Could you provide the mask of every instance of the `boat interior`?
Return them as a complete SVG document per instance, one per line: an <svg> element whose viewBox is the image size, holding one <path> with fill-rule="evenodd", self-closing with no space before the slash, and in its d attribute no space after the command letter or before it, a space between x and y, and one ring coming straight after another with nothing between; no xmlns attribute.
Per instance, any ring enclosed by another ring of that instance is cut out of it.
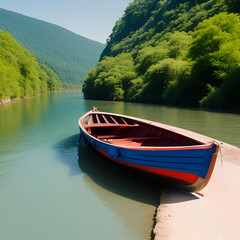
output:
<svg viewBox="0 0 240 240"><path fill-rule="evenodd" d="M100 140L111 144L118 145L122 145L132 147L145 147L150 146L154 147L175 146L184 146L201 145L202 143L195 140L169 130L151 125L143 122L134 120L130 118L108 114L96 113L92 113L86 117L83 121L83 125L89 134L95 137Z"/></svg>

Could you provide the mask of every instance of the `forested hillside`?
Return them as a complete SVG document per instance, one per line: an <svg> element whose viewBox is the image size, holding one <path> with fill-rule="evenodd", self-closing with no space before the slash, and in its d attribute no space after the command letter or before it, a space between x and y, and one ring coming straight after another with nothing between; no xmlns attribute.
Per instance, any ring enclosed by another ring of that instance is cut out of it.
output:
<svg viewBox="0 0 240 240"><path fill-rule="evenodd" d="M0 9L0 29L7 31L25 48L36 56L38 61L45 64L54 70L54 71L64 83L75 84L80 85L87 74L88 70L95 66L105 45L91 40L90 40L58 26L48 23L13 12L2 9Z"/></svg>
<svg viewBox="0 0 240 240"><path fill-rule="evenodd" d="M85 98L116 100L136 101L187 106L201 106L213 108L231 108L240 109L240 20L239 16L240 8L240 2L236 0L178 0L136 0L127 7L122 18L117 21L109 38L106 46L96 67L90 70L84 82L83 89Z"/></svg>
<svg viewBox="0 0 240 240"><path fill-rule="evenodd" d="M38 94L46 93L50 91L54 91L60 89L62 85L59 79L55 73L50 69L46 65L37 63L34 56L22 47L13 39L9 33L0 30L0 100L7 99L17 98L21 98L27 96L32 96Z"/></svg>

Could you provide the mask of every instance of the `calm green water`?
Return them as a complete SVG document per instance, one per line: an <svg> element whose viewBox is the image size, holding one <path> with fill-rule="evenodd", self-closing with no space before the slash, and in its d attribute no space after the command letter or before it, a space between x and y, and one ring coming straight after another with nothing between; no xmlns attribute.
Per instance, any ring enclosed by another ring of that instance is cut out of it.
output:
<svg viewBox="0 0 240 240"><path fill-rule="evenodd" d="M81 93L60 93L37 97L16 103L0 106L0 239L9 240L78 239L149 239L153 222L152 220L155 208L159 203L161 187L107 160L91 149L77 146L78 134L78 118L95 105L104 111L125 114L173 125L195 131L235 145L240 147L240 115L218 113L165 107L154 105L114 102L83 100Z"/></svg>

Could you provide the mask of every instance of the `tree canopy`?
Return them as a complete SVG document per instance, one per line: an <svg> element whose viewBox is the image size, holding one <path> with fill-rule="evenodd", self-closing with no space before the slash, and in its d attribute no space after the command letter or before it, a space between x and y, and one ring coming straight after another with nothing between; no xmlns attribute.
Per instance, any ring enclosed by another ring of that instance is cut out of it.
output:
<svg viewBox="0 0 240 240"><path fill-rule="evenodd" d="M46 65L37 63L34 55L33 55L23 48L13 39L9 33L0 30L0 99L4 99L21 98L25 96L30 96L60 89L62 85L59 79L55 73L48 67Z"/></svg>
<svg viewBox="0 0 240 240"><path fill-rule="evenodd" d="M228 1L224 0L217 1L213 0L195 1L186 0L176 1L152 0L136 0L129 5L121 19L117 21L99 62L89 73L84 82L83 92L86 98L134 101L179 105L184 106L201 106L215 108L240 108L239 80L240 28L240 19L238 14L240 6L237 0Z"/></svg>

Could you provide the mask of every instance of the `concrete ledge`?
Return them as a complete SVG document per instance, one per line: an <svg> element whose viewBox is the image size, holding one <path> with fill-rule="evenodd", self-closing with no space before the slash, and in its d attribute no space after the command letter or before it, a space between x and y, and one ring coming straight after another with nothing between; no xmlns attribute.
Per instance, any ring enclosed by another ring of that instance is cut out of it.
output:
<svg viewBox="0 0 240 240"><path fill-rule="evenodd" d="M191 240L209 239L214 240L239 239L240 233L240 156L240 149L231 145L222 142L220 152L210 181L206 187L201 191L201 195L197 194L190 194L176 191L172 189L164 189L161 196L161 203L157 210L156 223L154 230L155 238L157 240L174 240L178 239Z"/></svg>

